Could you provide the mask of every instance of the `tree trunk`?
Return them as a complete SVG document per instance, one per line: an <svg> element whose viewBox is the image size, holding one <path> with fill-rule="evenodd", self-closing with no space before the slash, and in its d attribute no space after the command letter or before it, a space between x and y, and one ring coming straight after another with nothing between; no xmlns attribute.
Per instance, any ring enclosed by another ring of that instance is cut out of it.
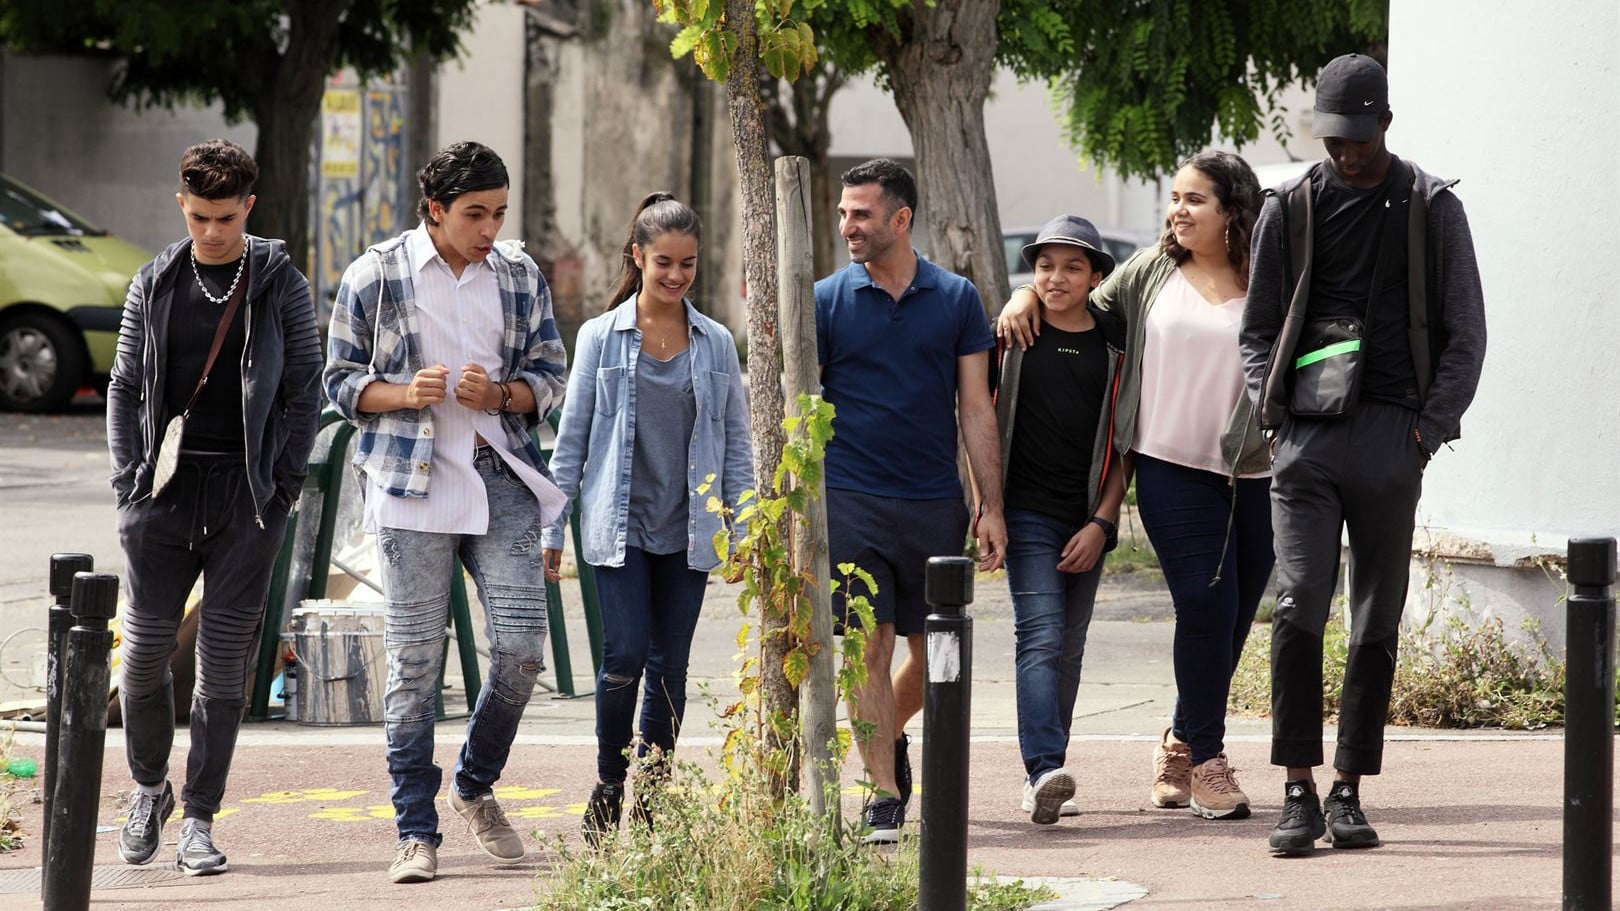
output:
<svg viewBox="0 0 1620 911"><path fill-rule="evenodd" d="M808 801L814 815L839 818L839 772L832 745L837 739L836 648L833 635L827 514L824 482L819 479L809 487L814 495L793 519L792 564L798 574L814 581L807 594L811 608L810 639L814 651L801 686L802 753L809 769ZM814 201L810 162L800 156L778 158L776 168L779 295L788 413L799 416L798 396L819 393L820 386L813 287L816 276L812 242Z"/></svg>
<svg viewBox="0 0 1620 911"><path fill-rule="evenodd" d="M757 35L753 0L726 0L726 20L737 39L727 85L727 99L740 175L745 276L748 292L748 373L757 488L768 492L783 450L784 405L781 389L782 361L779 347L774 237L774 205L760 82ZM787 639L781 633L784 623L764 610L762 616L761 692L764 710L794 720L797 716L797 695L782 671ZM780 740L767 728L762 745L766 750L783 749L796 756L792 740ZM797 786L796 763L785 779L773 782L779 790ZM767 591L760 598L761 605L769 605L773 594Z"/></svg>
<svg viewBox="0 0 1620 911"><path fill-rule="evenodd" d="M992 314L1009 295L999 217L983 115L995 62L999 0L938 0L931 6L918 1L912 9L913 27L909 40L881 49L896 104L908 126L916 158L921 197L918 214L925 220L931 242L930 257L935 263L972 281L988 311Z"/></svg>
<svg viewBox="0 0 1620 911"><path fill-rule="evenodd" d="M325 86L325 76L336 55L339 24L353 0L296 0L288 3L288 39L284 50L266 64L259 75L270 88L261 97L253 112L259 134L254 155L260 171L255 208L250 218L252 231L261 236L285 240L293 262L306 276L309 272L309 215L311 207L309 176L311 148Z"/></svg>

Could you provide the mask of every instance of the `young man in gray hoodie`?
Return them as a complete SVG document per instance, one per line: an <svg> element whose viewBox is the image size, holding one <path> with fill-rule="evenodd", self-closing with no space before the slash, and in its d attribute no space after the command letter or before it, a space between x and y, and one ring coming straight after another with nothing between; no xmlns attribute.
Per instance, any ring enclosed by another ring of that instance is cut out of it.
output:
<svg viewBox="0 0 1620 911"><path fill-rule="evenodd" d="M1392 120L1385 70L1369 57L1349 53L1330 62L1319 75L1312 136L1323 140L1328 158L1304 176L1269 193L1255 228L1250 283L1240 342L1249 387L1273 446L1272 499L1279 596L1272 631L1273 764L1287 768L1284 810L1268 841L1275 854L1308 854L1322 836L1337 848L1373 847L1380 840L1360 807L1360 778L1379 774L1400 623L1407 593L1412 535L1424 469L1442 443L1458 437L1460 419L1475 394L1485 350L1485 321L1481 286L1466 215L1449 182L1431 176L1388 152L1385 136ZM1338 577L1341 529L1347 529L1350 553L1350 634L1332 786L1325 801L1318 801L1312 770L1322 763L1322 639Z"/></svg>

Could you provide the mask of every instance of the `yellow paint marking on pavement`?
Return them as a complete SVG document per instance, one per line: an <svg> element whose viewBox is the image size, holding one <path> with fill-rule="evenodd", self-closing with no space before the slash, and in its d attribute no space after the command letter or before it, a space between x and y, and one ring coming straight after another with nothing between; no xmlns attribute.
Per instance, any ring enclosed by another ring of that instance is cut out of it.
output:
<svg viewBox="0 0 1620 911"><path fill-rule="evenodd" d="M362 822L374 819L394 819L394 808L390 805L376 805L368 807L328 807L311 814L307 818L339 822Z"/></svg>
<svg viewBox="0 0 1620 911"><path fill-rule="evenodd" d="M216 820L241 812L240 808L229 808L227 809L222 809L214 814L214 819Z"/></svg>
<svg viewBox="0 0 1620 911"><path fill-rule="evenodd" d="M582 816L584 804L570 806L567 810L550 805L531 805L507 811L506 815L510 818L519 819L545 819L562 818L566 816ZM580 807L578 812L574 812L574 806Z"/></svg>
<svg viewBox="0 0 1620 911"><path fill-rule="evenodd" d="M269 792L253 798L244 798L241 802L248 803L285 804L304 802L332 802L345 800L366 794L365 790L341 790L330 788L317 788L313 789Z"/></svg>
<svg viewBox="0 0 1620 911"><path fill-rule="evenodd" d="M576 803L568 804L565 809L565 814L572 815L583 816L587 809L587 802Z"/></svg>
<svg viewBox="0 0 1620 911"><path fill-rule="evenodd" d="M531 788L519 786L501 786L493 789L494 796L500 800L537 800L559 793L561 789L553 788Z"/></svg>

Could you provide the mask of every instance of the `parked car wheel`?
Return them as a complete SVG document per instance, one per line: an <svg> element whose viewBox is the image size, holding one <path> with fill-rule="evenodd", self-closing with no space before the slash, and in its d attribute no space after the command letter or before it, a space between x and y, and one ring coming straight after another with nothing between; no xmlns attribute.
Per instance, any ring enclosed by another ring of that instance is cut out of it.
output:
<svg viewBox="0 0 1620 911"><path fill-rule="evenodd" d="M85 375L85 354L76 329L66 321L48 314L30 312L11 317L0 324L0 408L25 412L44 412L60 409L68 403L77 391Z"/></svg>

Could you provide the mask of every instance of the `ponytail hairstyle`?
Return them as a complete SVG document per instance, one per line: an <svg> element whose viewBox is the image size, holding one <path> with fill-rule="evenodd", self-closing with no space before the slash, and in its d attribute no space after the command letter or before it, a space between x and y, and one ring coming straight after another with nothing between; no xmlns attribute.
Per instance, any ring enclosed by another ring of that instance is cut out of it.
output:
<svg viewBox="0 0 1620 911"><path fill-rule="evenodd" d="M627 239L622 250L622 266L616 289L603 310L612 310L620 303L639 293L642 287L642 270L635 262L633 247L639 247L644 251L661 235L673 231L691 236L695 240L701 241L700 220L695 211L668 192L658 191L647 195L640 203L629 227Z"/></svg>

